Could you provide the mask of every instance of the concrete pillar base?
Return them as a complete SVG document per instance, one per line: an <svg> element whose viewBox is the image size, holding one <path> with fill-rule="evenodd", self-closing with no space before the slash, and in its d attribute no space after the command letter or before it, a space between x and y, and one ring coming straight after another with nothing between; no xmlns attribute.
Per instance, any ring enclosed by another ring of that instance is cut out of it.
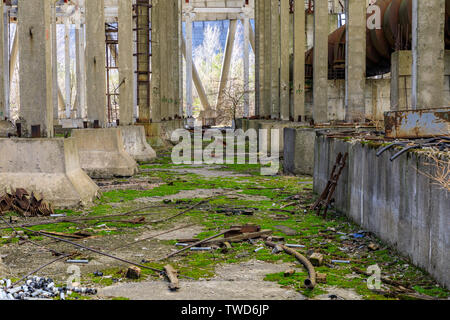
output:
<svg viewBox="0 0 450 320"><path fill-rule="evenodd" d="M313 175L314 169L314 150L316 134L316 130L312 128L284 128L284 172L288 174L299 175Z"/></svg>
<svg viewBox="0 0 450 320"><path fill-rule="evenodd" d="M60 119L59 122L63 129L70 128L83 128L83 119Z"/></svg>
<svg viewBox="0 0 450 320"><path fill-rule="evenodd" d="M180 119L172 120L167 121L159 122L148 123L142 124L145 129L145 133L149 140L150 145L153 147L160 147L165 145L165 141L170 141L171 139L172 132L176 130L184 127L183 124L184 120Z"/></svg>
<svg viewBox="0 0 450 320"><path fill-rule="evenodd" d="M0 190L22 188L41 196L56 208L71 208L89 204L98 196L99 188L81 168L75 139L53 138L55 139L0 139L0 173Z"/></svg>
<svg viewBox="0 0 450 320"><path fill-rule="evenodd" d="M102 178L125 177L132 176L138 172L138 167L136 162L129 154L125 152L121 130L117 128L108 128L106 129L80 129L72 131L72 135L76 141L80 157L80 163L83 170L92 178Z"/></svg>
<svg viewBox="0 0 450 320"><path fill-rule="evenodd" d="M131 156L134 160L143 162L150 161L156 158L156 152L152 148L147 142L146 137L144 126L123 126L119 127L122 133L123 142L125 151Z"/></svg>

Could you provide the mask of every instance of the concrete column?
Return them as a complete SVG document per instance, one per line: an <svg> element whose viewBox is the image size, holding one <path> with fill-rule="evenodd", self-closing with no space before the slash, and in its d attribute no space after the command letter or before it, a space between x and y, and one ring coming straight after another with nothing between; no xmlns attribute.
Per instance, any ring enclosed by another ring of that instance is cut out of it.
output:
<svg viewBox="0 0 450 320"><path fill-rule="evenodd" d="M52 75L51 52L50 26L51 16L50 0L30 0L24 1L22 0L18 2L18 16L20 63L20 101L20 115L26 123L22 123L23 136L31 136L31 126L40 125L41 136L46 137L53 137L53 115L52 92Z"/></svg>
<svg viewBox="0 0 450 320"><path fill-rule="evenodd" d="M271 99L271 119L280 119L280 21L279 4L279 0L271 0L271 43Z"/></svg>
<svg viewBox="0 0 450 320"><path fill-rule="evenodd" d="M175 119L175 116L178 114L180 97L180 83L179 79L180 65L180 61L179 57L180 53L180 46L179 39L180 35L179 28L180 21L179 10L179 0L172 0L172 13L171 11L173 25L172 32L172 53L171 57L172 71L172 77L171 81L172 83L171 96L172 102L169 116L171 119Z"/></svg>
<svg viewBox="0 0 450 320"><path fill-rule="evenodd" d="M2 30L0 32L0 75L7 75L7 70L5 62L5 51L7 52L9 51L4 49L9 47L5 45L5 34L4 29L5 31L4 6L3 1L0 1L0 26L2 26ZM6 101L6 86L5 88L6 82L5 77L2 77L2 80L0 80L0 120L4 120L4 117L8 117L8 113Z"/></svg>
<svg viewBox="0 0 450 320"><path fill-rule="evenodd" d="M271 0L261 0L264 1L264 34L261 43L264 44L264 60L263 65L264 69L263 96L261 97L262 101L261 117L267 117L271 115L271 80L272 76L271 63L271 52L272 54L271 45Z"/></svg>
<svg viewBox="0 0 450 320"><path fill-rule="evenodd" d="M293 116L295 121L305 120L305 69L305 4L303 0L295 0L294 7L294 56L293 89Z"/></svg>
<svg viewBox="0 0 450 320"><path fill-rule="evenodd" d="M105 127L107 122L106 101L106 76L105 67L106 69L105 45L106 41L105 30L104 0L90 0L85 2L86 36L86 72L87 94L87 114L90 121L98 120L101 127Z"/></svg>
<svg viewBox="0 0 450 320"><path fill-rule="evenodd" d="M179 74L179 85L178 83L179 89L179 102L177 111L176 111L178 116L181 117L183 116L184 96L183 85L183 72L184 74L183 65L183 52L182 45L183 47L184 38L182 30L183 30L182 19L183 0L178 0L178 31L179 53L178 51L179 59L179 70L178 68Z"/></svg>
<svg viewBox="0 0 450 320"><path fill-rule="evenodd" d="M193 99L192 84L192 67L193 63L192 50L192 22L195 16L192 12L192 7L186 7L186 17L185 21L186 25L186 114L187 118L192 118L193 115L192 110Z"/></svg>
<svg viewBox="0 0 450 320"><path fill-rule="evenodd" d="M281 120L290 120L290 101L289 97L290 93L290 52L289 48L290 42L290 34L289 30L290 24L290 5L289 0L280 0L280 35L281 39L280 62L280 116Z"/></svg>
<svg viewBox="0 0 450 320"><path fill-rule="evenodd" d="M229 28L227 38L224 55L221 75L220 80L218 93L216 107L216 111L221 103L223 95L223 91L226 87L228 80L231 67L233 51L235 39L237 24L237 20L229 20Z"/></svg>
<svg viewBox="0 0 450 320"><path fill-rule="evenodd" d="M260 116L260 108L261 100L260 102L261 82L261 73L260 68L261 64L260 61L261 61L260 57L261 53L260 40L261 25L260 16L261 5L263 1L255 1L254 6L255 6L254 10L255 10L254 16L255 26L255 47L253 48L255 55L255 116Z"/></svg>
<svg viewBox="0 0 450 320"><path fill-rule="evenodd" d="M76 34L76 50L77 68L77 99L78 103L77 108L77 117L80 119L84 119L86 116L86 83L85 52L85 45L84 24L77 25Z"/></svg>
<svg viewBox="0 0 450 320"><path fill-rule="evenodd" d="M366 12L366 2L358 0L346 0L347 19L346 40L346 76L345 80L346 98L346 122L361 122L365 120L365 93L366 71L366 27L367 23Z"/></svg>
<svg viewBox="0 0 450 320"><path fill-rule="evenodd" d="M392 53L391 58L391 70L390 93L390 97L391 111L396 111L410 109L410 103L411 85L412 53L411 51L402 50Z"/></svg>
<svg viewBox="0 0 450 320"><path fill-rule="evenodd" d="M58 72L57 67L58 63L57 54L57 34L56 11L56 5L52 0L51 7L51 27L52 49L52 92L53 114L53 118L57 123L59 116L59 111L58 90Z"/></svg>
<svg viewBox="0 0 450 320"><path fill-rule="evenodd" d="M160 40L160 67L162 71L160 80L161 96L161 120L168 120L169 112L169 101L170 91L169 87L170 69L170 26L169 28L170 22L169 7L170 0L164 0L158 2L159 8L159 18Z"/></svg>
<svg viewBox="0 0 450 320"><path fill-rule="evenodd" d="M165 0L152 0L151 17L151 41L152 39L151 48L151 69L152 73L151 82L151 118L153 122L161 122L161 88L160 84L161 74L160 55L161 57L160 46L161 39L160 30L160 6L159 2ZM143 120L145 116L142 112L146 113L146 109L141 108L141 97L140 100L140 119ZM137 40L140 42L144 40L142 37Z"/></svg>
<svg viewBox="0 0 450 320"><path fill-rule="evenodd" d="M64 61L65 65L65 103L66 101L65 110L65 115L67 119L71 119L71 70L70 47L70 22L69 18L64 18L65 34L64 38L65 42L64 46L65 52L65 57Z"/></svg>
<svg viewBox="0 0 450 320"><path fill-rule="evenodd" d="M137 42L137 81L137 103L139 107L139 122L144 123L149 123L151 116L151 112L150 103L152 103L152 118L153 116L153 108L159 112L159 108L157 106L153 107L153 100L158 103L159 103L159 81L153 81L154 77L158 78L159 76L158 70L152 73L152 82L150 83L150 47L149 42L150 32L149 27L150 19L149 0L136 0L137 8L136 12L137 18L136 32ZM151 48L154 55L151 60L158 60L159 55L159 51L153 49L159 46L158 40L159 35L152 31L152 41ZM155 8L151 8L152 23L157 20L155 13L157 10L158 4L158 0L153 0L152 4ZM158 85L158 91L154 94L158 96L158 99L153 99L153 88L152 86L154 83ZM159 113L155 116L159 117Z"/></svg>
<svg viewBox="0 0 450 320"><path fill-rule="evenodd" d="M328 84L328 1L322 0L314 0L314 42L313 85L313 118L316 123L323 123L328 121L328 96L327 92Z"/></svg>
<svg viewBox="0 0 450 320"><path fill-rule="evenodd" d="M443 98L442 94L444 81L444 52L445 2L444 0L426 1L413 0L413 6L412 45L413 57L412 80L412 109L431 108L443 107Z"/></svg>
<svg viewBox="0 0 450 320"><path fill-rule="evenodd" d="M249 47L249 16L250 12L248 12L249 7L244 7L244 15L243 19L244 23L243 25L244 31L244 54L243 58L244 62L244 72L243 70L244 76L244 117L249 117L249 102L250 104L249 97L249 55L250 54Z"/></svg>
<svg viewBox="0 0 450 320"><path fill-rule="evenodd" d="M125 126L133 124L133 83L134 79L133 66L133 16L132 1L120 0L119 3L118 30L118 35L119 53L118 57L119 77L119 95L120 117L120 124Z"/></svg>

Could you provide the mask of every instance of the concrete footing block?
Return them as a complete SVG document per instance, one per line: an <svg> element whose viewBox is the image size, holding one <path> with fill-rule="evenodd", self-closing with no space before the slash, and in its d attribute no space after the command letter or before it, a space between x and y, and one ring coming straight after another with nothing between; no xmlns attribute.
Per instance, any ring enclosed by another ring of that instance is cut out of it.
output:
<svg viewBox="0 0 450 320"><path fill-rule="evenodd" d="M316 134L316 130L312 128L284 128L284 169L285 173L296 175L313 175L314 171L314 151Z"/></svg>
<svg viewBox="0 0 450 320"><path fill-rule="evenodd" d="M122 137L125 151L131 156L134 160L143 162L152 160L156 158L156 153L153 149L147 142L145 132L144 126L121 126L120 129L122 133Z"/></svg>
<svg viewBox="0 0 450 320"><path fill-rule="evenodd" d="M81 168L75 139L52 138L54 139L0 139L0 190L22 188L41 196L56 208L71 208L89 204L98 196L99 188Z"/></svg>
<svg viewBox="0 0 450 320"><path fill-rule="evenodd" d="M76 141L80 157L80 163L83 170L92 178L101 178L124 177L132 176L138 172L138 167L136 162L125 150L121 130L118 128L108 128L104 129L81 129L72 131L72 135Z"/></svg>

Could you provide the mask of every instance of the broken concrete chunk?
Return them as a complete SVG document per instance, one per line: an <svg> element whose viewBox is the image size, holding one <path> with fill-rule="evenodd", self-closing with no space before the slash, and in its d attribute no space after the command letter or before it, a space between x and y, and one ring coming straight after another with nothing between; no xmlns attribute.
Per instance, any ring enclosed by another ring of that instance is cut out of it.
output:
<svg viewBox="0 0 450 320"><path fill-rule="evenodd" d="M378 245L374 243L370 243L368 247L370 250L375 251L379 250L379 246Z"/></svg>
<svg viewBox="0 0 450 320"><path fill-rule="evenodd" d="M141 275L141 270L140 268L135 266L130 266L127 271L126 276L128 279L139 279Z"/></svg>
<svg viewBox="0 0 450 320"><path fill-rule="evenodd" d="M316 273L316 281L319 283L327 283L327 274L321 273Z"/></svg>
<svg viewBox="0 0 450 320"><path fill-rule="evenodd" d="M312 266L321 266L323 263L323 255L319 253L313 253L309 258L310 262L314 265Z"/></svg>
<svg viewBox="0 0 450 320"><path fill-rule="evenodd" d="M289 269L291 270L288 270L284 272L284 277L289 277L295 274L295 270L293 269Z"/></svg>

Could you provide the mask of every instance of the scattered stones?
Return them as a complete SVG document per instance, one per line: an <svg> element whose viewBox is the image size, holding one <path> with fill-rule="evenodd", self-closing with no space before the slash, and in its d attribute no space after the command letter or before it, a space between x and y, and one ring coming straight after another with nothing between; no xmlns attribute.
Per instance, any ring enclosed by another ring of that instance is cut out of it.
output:
<svg viewBox="0 0 450 320"><path fill-rule="evenodd" d="M313 266L321 266L323 263L323 255L319 253L314 253L308 257Z"/></svg>
<svg viewBox="0 0 450 320"><path fill-rule="evenodd" d="M50 278L43 278L36 276L34 276L27 279L24 285L15 287L12 287L12 281L9 279L4 279L0 280L0 300L23 300L50 299L58 297L62 300L65 300L65 297L73 292L81 294L86 294L93 295L97 294L97 289L72 287L57 287L53 280Z"/></svg>
<svg viewBox="0 0 450 320"><path fill-rule="evenodd" d="M130 266L127 271L126 276L128 279L132 279L135 280L140 278L141 274L141 270L140 268L135 266Z"/></svg>

